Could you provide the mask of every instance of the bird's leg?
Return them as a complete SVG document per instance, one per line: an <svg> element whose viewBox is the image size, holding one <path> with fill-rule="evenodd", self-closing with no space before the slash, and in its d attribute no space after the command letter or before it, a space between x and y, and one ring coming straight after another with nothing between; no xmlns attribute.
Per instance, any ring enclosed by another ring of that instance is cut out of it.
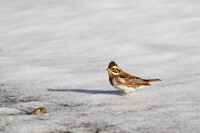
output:
<svg viewBox="0 0 200 133"><path fill-rule="evenodd" d="M124 97L127 98L129 96L130 92L131 91L125 91Z"/></svg>

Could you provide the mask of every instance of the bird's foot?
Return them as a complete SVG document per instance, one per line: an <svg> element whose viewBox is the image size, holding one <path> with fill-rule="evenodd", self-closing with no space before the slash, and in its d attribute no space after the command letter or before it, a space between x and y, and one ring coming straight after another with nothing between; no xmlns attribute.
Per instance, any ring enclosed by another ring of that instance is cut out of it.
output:
<svg viewBox="0 0 200 133"><path fill-rule="evenodd" d="M128 98L129 94L131 93L129 92L125 92L124 95L125 98Z"/></svg>

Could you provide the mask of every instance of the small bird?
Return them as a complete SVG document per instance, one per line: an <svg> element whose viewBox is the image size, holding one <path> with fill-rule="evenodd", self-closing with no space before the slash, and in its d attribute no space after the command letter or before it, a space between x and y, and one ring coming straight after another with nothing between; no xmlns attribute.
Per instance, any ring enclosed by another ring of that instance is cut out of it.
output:
<svg viewBox="0 0 200 133"><path fill-rule="evenodd" d="M159 79L143 79L135 76L129 75L131 74L126 73L119 68L115 62L116 61L111 61L109 64L108 69L106 69L109 75L109 80L111 85L116 88L125 92L125 97L128 97L131 91L134 91L142 87L149 86L151 86L150 82L158 81L162 81Z"/></svg>

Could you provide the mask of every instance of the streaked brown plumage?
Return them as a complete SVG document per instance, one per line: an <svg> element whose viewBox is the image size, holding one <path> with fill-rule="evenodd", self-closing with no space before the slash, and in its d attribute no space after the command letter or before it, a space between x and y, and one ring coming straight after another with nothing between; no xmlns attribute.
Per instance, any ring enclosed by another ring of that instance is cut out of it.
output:
<svg viewBox="0 0 200 133"><path fill-rule="evenodd" d="M129 75L131 74L126 73L120 69L114 61L111 61L109 64L107 71L108 71L109 76L109 80L112 86L116 88L125 92L126 96L128 96L131 90L132 91L133 91L141 87L150 86L151 86L150 82L158 81L162 81L159 79L143 79L135 76Z"/></svg>

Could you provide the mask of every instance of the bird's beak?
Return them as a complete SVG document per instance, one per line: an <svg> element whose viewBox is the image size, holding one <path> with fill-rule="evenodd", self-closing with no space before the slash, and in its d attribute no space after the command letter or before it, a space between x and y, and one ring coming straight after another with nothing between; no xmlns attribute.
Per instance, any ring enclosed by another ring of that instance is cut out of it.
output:
<svg viewBox="0 0 200 133"><path fill-rule="evenodd" d="M108 68L105 70L108 71Z"/></svg>

